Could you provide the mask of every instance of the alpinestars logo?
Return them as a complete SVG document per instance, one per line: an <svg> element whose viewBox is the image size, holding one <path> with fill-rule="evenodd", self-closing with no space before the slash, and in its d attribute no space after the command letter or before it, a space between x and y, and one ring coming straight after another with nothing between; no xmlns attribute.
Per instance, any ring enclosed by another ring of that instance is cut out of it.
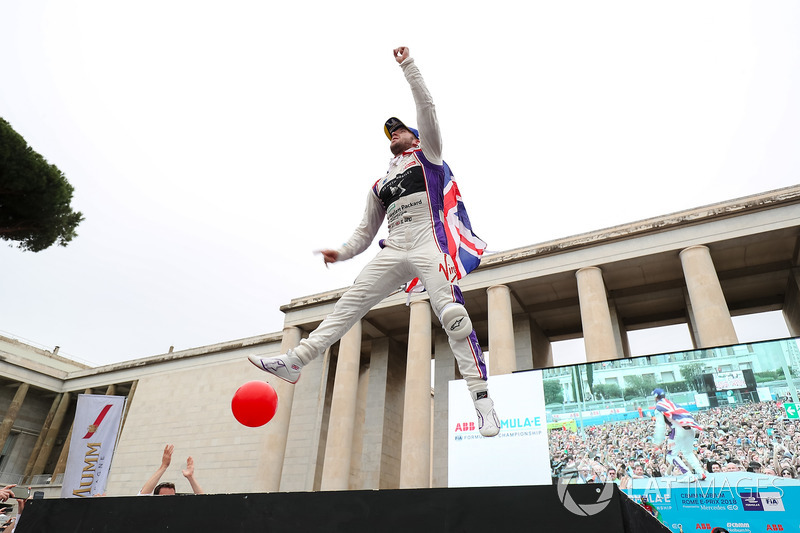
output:
<svg viewBox="0 0 800 533"><path fill-rule="evenodd" d="M573 514L580 516L591 516L596 515L603 511L609 504L613 496L614 484L610 483L603 484L602 492L599 488L600 484L597 485L599 494L598 500L593 503L577 503L572 497L568 490L569 484L578 474L574 473L570 477L561 479L557 485L557 492L559 499L564 507Z"/></svg>
<svg viewBox="0 0 800 533"><path fill-rule="evenodd" d="M460 327L462 322L463 322L464 318L462 318L464 317L460 318L456 321L452 323L449 329L452 331L454 331Z"/></svg>

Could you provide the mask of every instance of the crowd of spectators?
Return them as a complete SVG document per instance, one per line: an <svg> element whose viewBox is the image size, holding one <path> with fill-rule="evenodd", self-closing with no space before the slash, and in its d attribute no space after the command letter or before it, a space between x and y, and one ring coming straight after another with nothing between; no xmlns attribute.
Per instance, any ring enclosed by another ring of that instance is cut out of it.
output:
<svg viewBox="0 0 800 533"><path fill-rule="evenodd" d="M759 402L717 407L693 413L696 420L704 429L696 438L696 453L708 473L745 471L794 479L800 479L800 421L787 419L781 402ZM577 433L566 430L552 430L549 434L552 473L555 478L576 474L575 483L614 482L625 488L631 479L677 475L665 461L663 445L660 449L653 445L654 419L645 415L636 419L586 427Z"/></svg>

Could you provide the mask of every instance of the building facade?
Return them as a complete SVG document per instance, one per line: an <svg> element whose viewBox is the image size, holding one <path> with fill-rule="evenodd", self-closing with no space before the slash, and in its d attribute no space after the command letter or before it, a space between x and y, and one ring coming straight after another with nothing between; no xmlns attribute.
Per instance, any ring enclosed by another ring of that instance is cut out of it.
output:
<svg viewBox="0 0 800 533"><path fill-rule="evenodd" d="M237 424L230 412L230 400L239 385L266 377L247 362L247 354L275 355L299 343L331 310L344 289L295 299L283 307L286 322L281 332L91 369L9 339L0 339L0 450L0 482L36 483L57 494L77 394L116 394L128 397L124 423L109 478L108 495L134 495L158 466L165 443L175 443L175 464L162 479L176 482L179 492L190 492L178 465L191 455L196 463L196 477L208 493L441 487L447 484L447 382L459 376L446 338L423 293L409 298L399 291L378 304L334 346L304 369L302 378L295 386L270 378L280 397L274 420L259 429ZM607 380L622 379L631 351L626 334L633 330L685 323L695 349L738 343L731 316L781 310L792 336L800 335L800 280L798 262L800 227L800 186L796 186L487 256L480 267L460 282L466 303L483 348L490 352L490 375L553 366L552 342L583 338L587 362L610 361ZM650 369L636 369L679 378L664 360Z"/></svg>

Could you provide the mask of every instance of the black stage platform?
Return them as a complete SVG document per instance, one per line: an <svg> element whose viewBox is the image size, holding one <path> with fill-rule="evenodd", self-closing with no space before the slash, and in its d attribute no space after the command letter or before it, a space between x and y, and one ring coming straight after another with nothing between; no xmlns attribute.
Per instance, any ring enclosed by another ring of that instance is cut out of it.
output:
<svg viewBox="0 0 800 533"><path fill-rule="evenodd" d="M28 501L16 533L114 533L249 532L482 532L511 531L618 533L662 533L668 530L615 487L607 505L598 504L601 485L570 485L566 497L574 510L592 515L581 517L566 509L561 500L565 495L554 486L496 487L288 493L268 493L142 497L117 497L74 499L48 499Z"/></svg>

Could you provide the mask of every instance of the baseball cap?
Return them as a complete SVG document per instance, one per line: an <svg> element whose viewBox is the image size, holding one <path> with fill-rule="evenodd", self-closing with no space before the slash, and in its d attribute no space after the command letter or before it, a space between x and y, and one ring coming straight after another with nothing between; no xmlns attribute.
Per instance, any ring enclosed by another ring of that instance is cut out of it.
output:
<svg viewBox="0 0 800 533"><path fill-rule="evenodd" d="M404 128L412 132L417 139L419 139L419 134L418 130L407 126L401 121L395 117L391 117L384 123L384 131L387 137L391 140L391 136L394 131L400 128Z"/></svg>
<svg viewBox="0 0 800 533"><path fill-rule="evenodd" d="M661 396L665 396L665 392L664 390L660 388L657 388L653 390L651 394L658 397Z"/></svg>

